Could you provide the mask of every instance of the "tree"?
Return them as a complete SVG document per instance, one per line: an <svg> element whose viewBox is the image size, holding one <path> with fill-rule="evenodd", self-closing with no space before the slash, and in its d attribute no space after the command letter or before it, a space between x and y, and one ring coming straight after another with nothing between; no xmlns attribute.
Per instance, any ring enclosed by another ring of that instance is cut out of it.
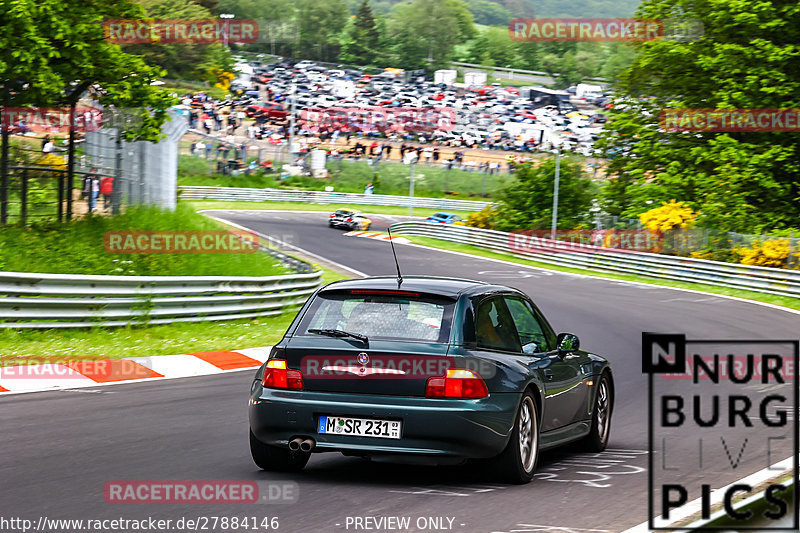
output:
<svg viewBox="0 0 800 533"><path fill-rule="evenodd" d="M230 52L223 43L144 43L123 46L124 50L130 53L142 55L149 64L159 66L167 70L167 75L173 78L199 80L214 82L218 81L211 71L218 70L231 71L233 66ZM215 19L207 9L190 0L145 0L141 2L150 17L157 19Z"/></svg>
<svg viewBox="0 0 800 533"><path fill-rule="evenodd" d="M294 0L220 0L218 9L211 12L234 14L237 19L249 19L258 21L260 28L260 38L258 42L245 45L246 49L256 51L267 51L273 55L280 51L284 53L281 48L289 49L289 45L296 45L298 34Z"/></svg>
<svg viewBox="0 0 800 533"><path fill-rule="evenodd" d="M600 76L609 80L617 81L621 73L630 67L633 62L635 55L635 51L634 47L627 43L608 43L606 47L607 55L600 70Z"/></svg>
<svg viewBox="0 0 800 533"><path fill-rule="evenodd" d="M370 6L368 0L363 0L351 25L346 39L343 44L340 56L341 61L363 65L376 64L375 60L379 50L381 36Z"/></svg>
<svg viewBox="0 0 800 533"><path fill-rule="evenodd" d="M735 0L723 3L700 0L645 0L637 14L644 18L686 17L702 20L705 30L703 38L684 41L658 41L635 44L638 53L630 68L621 75L618 90L626 99L617 107L599 145L614 157L609 169L616 178L616 186L605 195L606 202L622 208L622 215L634 216L643 210L647 201L665 201L673 198L696 206L701 213L699 224L743 232L759 232L796 226L800 215L800 140L796 134L763 132L751 133L679 132L663 131L658 123L661 112L669 108L783 109L800 107L800 11L796 3Z"/></svg>
<svg viewBox="0 0 800 533"><path fill-rule="evenodd" d="M486 65L505 67L515 65L517 58L515 43L509 39L507 28L489 27L481 31L477 38L474 39L468 51L467 62Z"/></svg>
<svg viewBox="0 0 800 533"><path fill-rule="evenodd" d="M328 0L321 2L314 0L296 0L299 37L296 56L307 59L313 59L325 61L333 61L339 56L339 37L347 22L349 13L343 0Z"/></svg>
<svg viewBox="0 0 800 533"><path fill-rule="evenodd" d="M516 50L516 54L517 58L515 66L518 68L538 71L543 69L541 61L542 51L541 43L531 42L516 42L512 44Z"/></svg>
<svg viewBox="0 0 800 533"><path fill-rule="evenodd" d="M144 12L138 4L125 0L109 3L92 3L58 0L16 0L0 5L0 17L4 22L4 30L0 36L0 106L51 106L74 105L86 88L93 87L102 105L129 109L139 119L138 126L125 132L129 139L157 140L168 108L176 101L166 92L150 84L164 74L160 68L149 66L142 58L123 52L120 46L105 39L101 22L105 20L143 18ZM7 209L8 167L8 131L3 127L0 163L0 201L4 215ZM74 143L70 143L70 177L72 173Z"/></svg>
<svg viewBox="0 0 800 533"><path fill-rule="evenodd" d="M396 5L390 14L389 26L390 34L396 43L395 50L400 62L408 68L427 68L431 70L447 66L452 58L455 45L461 43L474 36L476 32L471 14L466 3L461 0L416 0Z"/></svg>
<svg viewBox="0 0 800 533"><path fill-rule="evenodd" d="M505 7L502 4L488 0L467 0L471 11L474 15L475 23L485 25L507 24L509 20L513 18L512 13Z"/></svg>
<svg viewBox="0 0 800 533"><path fill-rule="evenodd" d="M539 165L532 162L525 163L516 169L514 181L503 189L498 214L494 219L496 229L503 231L550 228L552 219L552 211L555 170L555 158L542 161ZM595 187L592 181L582 173L581 163L562 157L560 170L559 183L558 228L567 229L580 227L588 221Z"/></svg>

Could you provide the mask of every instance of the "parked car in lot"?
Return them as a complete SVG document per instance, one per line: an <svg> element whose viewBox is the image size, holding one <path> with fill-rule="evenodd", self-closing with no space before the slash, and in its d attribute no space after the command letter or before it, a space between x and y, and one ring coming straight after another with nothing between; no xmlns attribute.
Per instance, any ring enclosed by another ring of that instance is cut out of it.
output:
<svg viewBox="0 0 800 533"><path fill-rule="evenodd" d="M372 220L360 213L348 210L340 209L329 215L329 227L345 228L351 230L360 230L365 231L370 227Z"/></svg>
<svg viewBox="0 0 800 533"><path fill-rule="evenodd" d="M446 224L455 224L463 222L461 218L457 215L451 213L443 212L438 212L427 217L426 221L439 223Z"/></svg>
<svg viewBox="0 0 800 533"><path fill-rule="evenodd" d="M457 464L473 458L490 459L493 471L514 484L531 481L540 451L575 442L588 451L602 451L608 443L614 396L613 374L606 358L579 349L578 337L569 333L556 334L537 306L526 294L510 287L460 279L413 276L404 278L382 277L340 281L329 284L312 295L254 377L250 390L249 412L251 457L264 470L300 470L315 452L335 452L377 460L439 464Z"/></svg>
<svg viewBox="0 0 800 533"><path fill-rule="evenodd" d="M245 110L245 115L249 117L253 117L266 114L269 119L283 120L289 114L279 103L273 102L261 102L256 104L248 106Z"/></svg>

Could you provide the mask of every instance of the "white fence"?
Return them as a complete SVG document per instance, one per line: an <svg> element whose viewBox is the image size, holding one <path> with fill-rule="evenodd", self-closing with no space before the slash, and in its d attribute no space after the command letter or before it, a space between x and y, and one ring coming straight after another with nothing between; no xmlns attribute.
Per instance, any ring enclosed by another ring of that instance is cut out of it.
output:
<svg viewBox="0 0 800 533"><path fill-rule="evenodd" d="M266 188L262 189L201 186L179 186L179 198L194 200L251 201L295 202L325 204L354 204L394 206L424 208L465 211L480 211L491 203L478 201L470 201L441 198L414 197L352 193L271 189Z"/></svg>
<svg viewBox="0 0 800 533"><path fill-rule="evenodd" d="M264 277L195 277L151 276L143 277L25 273L0 272L0 328L36 328L108 326L225 320L277 315L301 305L321 285L321 271Z"/></svg>
<svg viewBox="0 0 800 533"><path fill-rule="evenodd" d="M391 226L392 234L418 235L471 245L499 252L508 253L536 261L577 268L632 274L688 282L701 283L792 297L800 297L800 271L733 264L706 260L638 252L617 252L607 249L601 252L565 252L564 243L557 247L553 245L552 252L525 252L524 235L460 226L445 226L440 224L423 222L402 222ZM539 241L546 247L555 241Z"/></svg>

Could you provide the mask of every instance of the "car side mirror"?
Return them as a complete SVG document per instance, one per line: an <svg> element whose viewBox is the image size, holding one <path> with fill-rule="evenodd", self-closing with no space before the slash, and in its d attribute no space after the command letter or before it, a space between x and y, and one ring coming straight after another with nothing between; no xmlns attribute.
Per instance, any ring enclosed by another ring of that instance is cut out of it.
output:
<svg viewBox="0 0 800 533"><path fill-rule="evenodd" d="M557 337L557 348L560 353L575 351L579 349L580 344L579 339L576 335L569 333L560 333Z"/></svg>

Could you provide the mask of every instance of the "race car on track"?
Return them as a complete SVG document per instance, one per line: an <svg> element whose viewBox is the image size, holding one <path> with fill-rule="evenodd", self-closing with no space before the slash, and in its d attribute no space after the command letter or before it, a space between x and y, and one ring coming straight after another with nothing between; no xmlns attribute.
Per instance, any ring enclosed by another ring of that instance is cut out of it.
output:
<svg viewBox="0 0 800 533"><path fill-rule="evenodd" d="M347 210L341 209L329 215L329 227L345 228L351 230L359 230L366 231L370 226L372 221L363 214Z"/></svg>
<svg viewBox="0 0 800 533"><path fill-rule="evenodd" d="M425 221L446 224L459 224L459 225L463 223L462 219L457 215L451 213L443 212L438 212L427 217Z"/></svg>
<svg viewBox="0 0 800 533"><path fill-rule="evenodd" d="M493 462L492 471L513 484L531 481L540 451L576 441L586 450L602 451L608 443L615 385L608 360L579 348L578 337L569 333L556 334L536 305L524 293L509 287L459 279L424 277L378 277L334 282L318 290L303 307L252 381L249 404L250 444L253 460L261 469L282 471L303 469L313 452L335 452L372 459L427 464L455 464L482 457Z"/></svg>

